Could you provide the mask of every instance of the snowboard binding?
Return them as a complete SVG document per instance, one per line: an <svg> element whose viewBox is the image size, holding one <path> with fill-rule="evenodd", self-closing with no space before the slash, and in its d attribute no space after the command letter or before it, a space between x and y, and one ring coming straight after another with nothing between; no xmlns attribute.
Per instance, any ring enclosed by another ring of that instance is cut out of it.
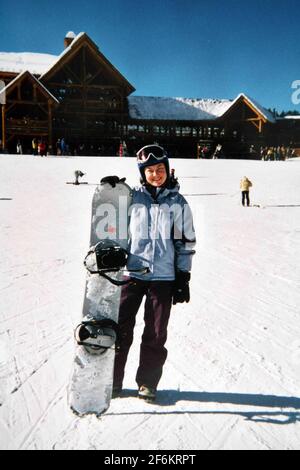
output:
<svg viewBox="0 0 300 470"><path fill-rule="evenodd" d="M114 285L117 286L123 286L132 282L127 280L119 281L107 275L110 273L117 272L126 267L128 256L128 252L117 243L111 240L104 240L106 241L101 241L96 245L90 249L84 261L84 265L90 274L97 274L103 277ZM146 269L134 271L143 274L149 273L149 268L144 268Z"/></svg>
<svg viewBox="0 0 300 470"><path fill-rule="evenodd" d="M83 346L90 354L97 355L103 355L108 349L113 349L118 338L118 325L113 320L107 319L100 320L94 320L84 321L80 324L79 324L75 330L75 339L78 345Z"/></svg>

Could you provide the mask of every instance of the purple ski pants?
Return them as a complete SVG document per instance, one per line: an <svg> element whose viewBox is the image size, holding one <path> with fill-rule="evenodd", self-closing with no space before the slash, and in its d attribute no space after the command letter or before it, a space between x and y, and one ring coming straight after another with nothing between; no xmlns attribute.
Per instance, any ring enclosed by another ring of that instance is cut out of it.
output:
<svg viewBox="0 0 300 470"><path fill-rule="evenodd" d="M133 341L133 335L137 313L141 305L144 296L146 296L144 319L145 325L140 350L140 361L136 377L136 381L139 387L143 385L156 389L162 375L163 367L167 357L167 350L164 346L167 339L167 330L172 304L172 293L174 283L169 281L153 281L149 282L137 280L133 283L123 286L122 290L119 317L120 337L118 347L116 352L114 370L114 387L122 387L126 362L129 351Z"/></svg>

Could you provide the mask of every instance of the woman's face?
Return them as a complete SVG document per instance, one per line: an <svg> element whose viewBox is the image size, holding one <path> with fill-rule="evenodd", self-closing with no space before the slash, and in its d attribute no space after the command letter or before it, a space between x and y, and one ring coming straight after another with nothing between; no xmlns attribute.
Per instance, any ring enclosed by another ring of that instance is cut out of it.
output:
<svg viewBox="0 0 300 470"><path fill-rule="evenodd" d="M156 165L150 166L145 169L145 175L147 183L155 187L159 187L163 186L167 179L167 173L166 168L164 164L161 163Z"/></svg>

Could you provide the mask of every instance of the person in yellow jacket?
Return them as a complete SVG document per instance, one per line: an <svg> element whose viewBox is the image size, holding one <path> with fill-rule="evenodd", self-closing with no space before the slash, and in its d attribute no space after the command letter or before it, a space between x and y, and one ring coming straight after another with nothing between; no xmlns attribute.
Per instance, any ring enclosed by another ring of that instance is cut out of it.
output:
<svg viewBox="0 0 300 470"><path fill-rule="evenodd" d="M244 176L241 181L240 184L240 188L242 192L242 205L245 206L245 199L247 203L248 208L250 205L249 189L253 186L251 181L245 176Z"/></svg>
<svg viewBox="0 0 300 470"><path fill-rule="evenodd" d="M36 156L38 155L38 143L35 137L32 141L32 145L33 155Z"/></svg>

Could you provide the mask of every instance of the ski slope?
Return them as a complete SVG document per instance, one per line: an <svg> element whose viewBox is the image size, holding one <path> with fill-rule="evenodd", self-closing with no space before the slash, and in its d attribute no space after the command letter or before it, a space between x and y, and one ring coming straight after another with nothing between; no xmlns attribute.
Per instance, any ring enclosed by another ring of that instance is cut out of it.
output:
<svg viewBox="0 0 300 470"><path fill-rule="evenodd" d="M160 385L157 404L149 405L135 398L136 388L134 380L139 357L139 343L143 325L143 312L139 313L134 343L127 365L124 397L113 400L110 409L100 420L92 416L80 420L67 407L67 388L74 354L73 329L80 322L85 280L83 261L89 242L91 200L95 186L103 176L110 174L126 176L129 184L136 185L139 177L134 159L104 158L47 158L0 155L0 449L127 449L163 450L230 449L300 449L300 265L300 161L292 160L285 162L178 160L171 161L181 182L181 190L193 207L198 240L191 285L192 303L174 307L170 322L168 344L169 356ZM240 204L239 181L245 174L253 182L252 201L261 207L242 208ZM77 187L64 184L78 168L88 174L83 178L91 184Z"/></svg>

